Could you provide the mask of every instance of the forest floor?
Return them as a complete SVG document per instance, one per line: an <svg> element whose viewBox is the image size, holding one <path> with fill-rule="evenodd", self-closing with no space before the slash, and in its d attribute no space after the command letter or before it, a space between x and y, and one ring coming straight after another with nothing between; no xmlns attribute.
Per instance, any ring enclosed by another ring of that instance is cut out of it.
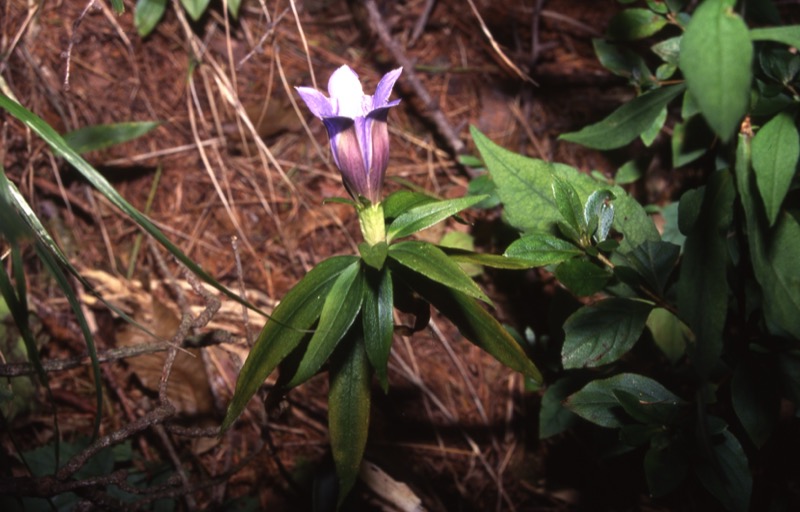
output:
<svg viewBox="0 0 800 512"><path fill-rule="evenodd" d="M324 200L345 195L321 123L309 114L292 87L315 84L324 91L329 73L345 63L359 73L369 93L385 72L399 65L359 1L319 0L292 3L285 0L244 0L238 21L228 18L218 0L198 22L191 22L174 1L152 34L141 39L133 26L134 1L126 0L126 14L116 16L105 1L65 0L46 2L7 0L0 5L0 75L19 101L62 133L93 124L158 120L162 124L143 138L86 156L129 202L146 213L193 260L228 287L238 291L241 276L247 299L267 311L315 264L332 255L355 252L360 236L353 208ZM527 155L611 175L635 148L603 155L557 139L559 135L598 120L636 93L624 81L602 69L591 46L620 5L615 1L474 2L480 17L462 0L379 2L383 29L413 66L400 79L393 95L403 101L389 116L392 149L386 192L412 184L442 198L466 194L472 171L459 165L453 142L431 120L438 107L468 154L477 154L467 132L472 124L500 145ZM669 503L651 503L640 475L641 453L609 459L592 453L577 431L540 442L537 429L540 392L460 337L456 329L434 313L429 326L412 337L396 337L390 364L390 393L375 387L367 460L405 487L404 497L380 497L387 483L358 484L351 506L359 510L395 510L419 500L430 511L668 510ZM146 241L137 251L138 229L16 120L0 113L0 162L81 272L111 301L156 333L170 338L179 322L179 288L195 313L204 304L162 248ZM258 399L226 435L188 439L153 427L128 439L130 468L151 473L179 465L192 486L179 507L221 508L234 497L248 497L250 506L275 512L307 508L311 477L329 472L326 411L327 378L323 375L290 392L268 415ZM258 332L265 319L227 300L203 332L219 328L232 334L232 342L180 354L167 389L186 427L218 427L247 349L247 336ZM84 366L50 375L60 432L55 430L48 398L40 391L11 419L11 429L22 452L90 435L96 411L92 370ZM104 408L100 434L116 432L154 408L164 352L103 363ZM521 331L548 336L547 306L557 287L546 273L483 274L479 280L495 303L497 317ZM44 360L80 358L87 348L66 301L29 252L31 308L39 321ZM437 243L446 231L471 232L480 251L502 252L500 209L466 212L467 225L454 222L419 235ZM151 341L83 294L100 352ZM635 192L645 204L674 200L672 179L656 166ZM427 104L409 82L415 75L436 105ZM9 438L2 438L4 453L16 453Z"/></svg>

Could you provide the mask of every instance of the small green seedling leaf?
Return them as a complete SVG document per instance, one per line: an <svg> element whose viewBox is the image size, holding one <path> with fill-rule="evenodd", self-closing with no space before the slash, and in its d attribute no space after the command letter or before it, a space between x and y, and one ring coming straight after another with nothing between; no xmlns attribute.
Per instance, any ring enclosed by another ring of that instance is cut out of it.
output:
<svg viewBox="0 0 800 512"><path fill-rule="evenodd" d="M180 0L182 5L193 21L198 21L205 12L209 4L210 0Z"/></svg>
<svg viewBox="0 0 800 512"><path fill-rule="evenodd" d="M141 37L145 37L151 33L157 25L163 16L166 8L167 0L137 0L134 17L134 23L138 33Z"/></svg>
<svg viewBox="0 0 800 512"><path fill-rule="evenodd" d="M641 301L619 298L610 298L589 306L584 306L570 316L564 324L565 339L562 349L562 363L565 369L588 367L595 367L614 362L631 349L641 336L653 305Z"/></svg>

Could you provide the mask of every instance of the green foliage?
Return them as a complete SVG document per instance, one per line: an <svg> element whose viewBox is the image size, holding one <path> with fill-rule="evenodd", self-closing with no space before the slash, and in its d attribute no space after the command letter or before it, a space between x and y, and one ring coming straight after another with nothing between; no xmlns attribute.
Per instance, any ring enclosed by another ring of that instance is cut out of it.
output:
<svg viewBox="0 0 800 512"><path fill-rule="evenodd" d="M542 439L559 433L584 420L618 432L620 450L644 447L643 472L652 496L665 496L685 486L688 478L700 483L729 511L748 511L755 479L764 479L762 461L774 448L782 400L800 403L800 280L795 259L800 252L800 212L796 202L800 146L797 113L800 102L800 56L783 45L800 46L800 26L748 28L748 24L780 23L771 2L749 2L738 12L732 0L652 1L625 9L611 22L606 39L593 41L599 61L610 71L629 80L638 95L599 122L560 138L596 149L615 149L640 139L646 147L671 147L672 167L701 166L702 183L680 191L680 201L647 209L596 171L586 174L562 164L526 158L496 146L474 128L472 134L503 206L504 220L520 232L503 256L549 271L575 296L591 296L588 304L550 318L565 334L554 359L540 362L552 370L540 409L539 424ZM652 156L639 156L617 170L615 184L630 183L642 178L646 166L660 163ZM646 59L625 41L644 39L661 64L652 72ZM657 213L664 217L663 233L656 231L647 213ZM680 96L681 109L672 107Z"/></svg>
<svg viewBox="0 0 800 512"><path fill-rule="evenodd" d="M127 123L120 123L89 126L75 130L64 135L64 140L72 149L81 154L92 151L103 149L135 139L146 134L161 124L157 122L131 122Z"/></svg>
<svg viewBox="0 0 800 512"><path fill-rule="evenodd" d="M146 37L155 29L163 16L166 8L167 0L137 0L135 9L134 22L137 31L141 37ZM181 5L193 21L199 21L208 9L210 4L210 0L180 0ZM242 0L227 0L227 9L233 18L237 18ZM119 2L121 6L121 0L111 0L114 2Z"/></svg>

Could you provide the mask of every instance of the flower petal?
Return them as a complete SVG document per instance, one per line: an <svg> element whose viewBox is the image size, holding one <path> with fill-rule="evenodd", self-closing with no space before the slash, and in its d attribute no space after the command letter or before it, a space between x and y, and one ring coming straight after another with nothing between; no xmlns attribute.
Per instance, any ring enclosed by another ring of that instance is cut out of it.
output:
<svg viewBox="0 0 800 512"><path fill-rule="evenodd" d="M335 115L330 100L320 92L313 88L309 87L295 87L295 88L313 115L321 119Z"/></svg>
<svg viewBox="0 0 800 512"><path fill-rule="evenodd" d="M335 115L343 117L348 117L352 119L365 114L363 104L364 95L362 86L356 73L347 65L343 65L334 72L329 79L328 90Z"/></svg>
<svg viewBox="0 0 800 512"><path fill-rule="evenodd" d="M323 120L329 135L332 153L336 164L342 175L343 181L349 193L356 199L360 196L368 197L368 190L367 173L360 143L358 139L356 122L351 119L339 116L327 118Z"/></svg>
<svg viewBox="0 0 800 512"><path fill-rule="evenodd" d="M404 69L400 67L385 74L377 85L375 93L372 99L372 109L380 108L385 106L389 106L387 102L395 83ZM399 103L399 100L393 104Z"/></svg>
<svg viewBox="0 0 800 512"><path fill-rule="evenodd" d="M370 195L366 196L374 203L380 201L381 197L381 191L385 174L388 164L390 147L387 120L389 108L381 108L370 113L367 118L367 124L370 127L366 131L369 138L365 144L371 148L369 156L369 167L368 184Z"/></svg>

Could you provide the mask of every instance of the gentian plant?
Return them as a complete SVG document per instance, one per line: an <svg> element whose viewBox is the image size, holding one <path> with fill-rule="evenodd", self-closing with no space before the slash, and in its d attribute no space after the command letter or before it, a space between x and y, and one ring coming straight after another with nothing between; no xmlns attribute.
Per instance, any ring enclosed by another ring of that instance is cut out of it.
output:
<svg viewBox="0 0 800 512"><path fill-rule="evenodd" d="M364 241L359 246L360 255L339 255L326 259L305 275L277 306L261 332L240 373L223 428L229 427L273 370L280 368L275 391L281 393L310 379L328 362L330 443L339 481L339 505L355 483L367 440L372 374L384 390L388 391L387 363L395 330L411 331L408 327L394 326L393 308L412 304L418 330L427 324L432 304L456 325L463 336L511 368L539 382L542 375L507 331L478 302L492 303L458 263L473 263L506 268L524 268L530 264L512 258L453 250L425 242L402 239L431 226L485 199L486 195L443 200L403 189L383 199L381 192L389 157L388 113L400 100L388 101L402 68L391 71L382 78L373 96L365 95L355 71L344 65L334 72L328 83L329 97L314 89L300 86L296 89L313 114L325 123L335 161L358 214Z"/></svg>

